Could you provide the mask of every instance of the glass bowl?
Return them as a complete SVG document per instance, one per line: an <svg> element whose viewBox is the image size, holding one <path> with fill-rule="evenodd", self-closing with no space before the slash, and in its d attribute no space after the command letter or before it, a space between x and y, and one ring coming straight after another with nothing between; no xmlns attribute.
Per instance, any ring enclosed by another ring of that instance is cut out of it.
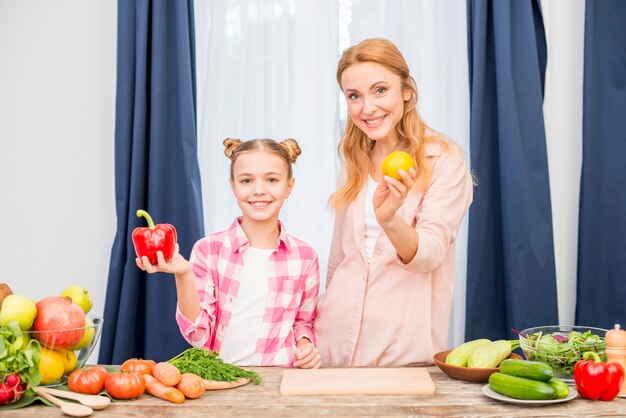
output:
<svg viewBox="0 0 626 418"><path fill-rule="evenodd" d="M39 365L39 370L42 375L40 386L57 386L65 383L70 373L75 369L83 367L91 355L99 340L102 330L103 318L88 314L86 327L60 330L38 331L23 331L26 337L25 345L31 338L39 341L41 348L41 357ZM65 341L78 339L77 335L81 337L79 342L68 346ZM63 366L62 374L60 370L60 362Z"/></svg>
<svg viewBox="0 0 626 418"><path fill-rule="evenodd" d="M605 340L606 329L585 326L557 325L542 326L525 329L519 335L520 346L527 360L538 361L548 364L553 368L555 377L573 383L573 371L575 363L582 359L584 351L594 351L606 362L605 352L606 346Z"/></svg>

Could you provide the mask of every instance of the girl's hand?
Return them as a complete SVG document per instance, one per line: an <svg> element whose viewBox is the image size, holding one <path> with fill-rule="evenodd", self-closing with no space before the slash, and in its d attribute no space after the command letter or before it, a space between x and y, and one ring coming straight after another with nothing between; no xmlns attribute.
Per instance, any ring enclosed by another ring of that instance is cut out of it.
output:
<svg viewBox="0 0 626 418"><path fill-rule="evenodd" d="M148 257L144 256L140 258L138 256L135 260L137 265L140 269L150 273L163 272L177 275L181 275L191 270L191 265L179 252L179 244L176 242L174 253L169 261L166 262L161 251L157 252L158 265L154 265L150 264Z"/></svg>
<svg viewBox="0 0 626 418"><path fill-rule="evenodd" d="M297 347L295 351L295 355L297 360L293 362L293 366L296 367L306 369L315 369L321 367L321 357L318 348L306 338L302 338L296 343Z"/></svg>
<svg viewBox="0 0 626 418"><path fill-rule="evenodd" d="M402 180L401 181L388 176L384 176L384 181L380 183L374 194L372 202L377 220L381 227L391 222L397 211L403 204L408 192L414 185L416 177L416 172L414 168L410 168L408 173L401 169L397 171Z"/></svg>

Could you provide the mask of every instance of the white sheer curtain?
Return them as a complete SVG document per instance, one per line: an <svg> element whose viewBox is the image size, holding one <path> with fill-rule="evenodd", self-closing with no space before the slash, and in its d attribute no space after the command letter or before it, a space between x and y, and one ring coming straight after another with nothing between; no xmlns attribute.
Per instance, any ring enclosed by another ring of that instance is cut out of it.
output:
<svg viewBox="0 0 626 418"><path fill-rule="evenodd" d="M544 107L551 196L557 290L560 324L575 325L578 236L579 197L582 160L582 126L585 0L545 0L541 2L548 50Z"/></svg>
<svg viewBox="0 0 626 418"><path fill-rule="evenodd" d="M417 83L419 94L419 112L426 122L436 130L450 137L465 150L469 157L469 98L467 44L466 1L462 0L386 0L352 0L352 20L350 32L351 44L370 37L384 37L390 39L402 52ZM450 327L449 346L453 347L464 341L467 250L467 215L461 226L456 243L457 256L455 297Z"/></svg>
<svg viewBox="0 0 626 418"><path fill-rule="evenodd" d="M337 2L333 0L301 1L291 0L253 0L225 1L197 0L195 4L199 150L199 159L202 181L205 224L207 233L225 229L240 212L232 195L228 182L229 162L223 153L222 140L227 137L249 139L266 137L280 140L293 136L299 143L303 151L294 168L296 181L293 193L281 211L281 218L289 233L311 244L318 251L323 279L325 275L332 225L332 215L326 202L335 188L337 167L336 149L337 135L337 88L334 75L338 58L338 43Z"/></svg>
<svg viewBox="0 0 626 418"><path fill-rule="evenodd" d="M296 187L280 215L289 232L313 245L319 253L322 273L324 279L332 226L332 214L327 207L327 199L335 188L337 167L338 117L345 118L345 110L338 111L339 91L334 77L341 49L368 37L386 37L396 43L407 60L420 92L420 113L432 127L452 138L468 152L468 98L466 12L465 0L436 1L390 0L320 0L314 1L262 0L218 1L196 0L196 31L199 149L206 231L211 232L226 228L239 212L228 185L228 161L223 154L222 140L226 137L254 138L267 137L278 139L294 136L304 149L295 169ZM451 328L450 346L464 341L467 228L465 220L457 239L457 283ZM339 8L342 20L339 24Z"/></svg>

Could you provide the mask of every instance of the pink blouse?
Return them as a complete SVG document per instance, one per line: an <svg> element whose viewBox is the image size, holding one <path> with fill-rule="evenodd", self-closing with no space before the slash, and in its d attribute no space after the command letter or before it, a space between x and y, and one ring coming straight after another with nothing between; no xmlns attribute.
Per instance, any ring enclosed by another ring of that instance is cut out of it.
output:
<svg viewBox="0 0 626 418"><path fill-rule="evenodd" d="M290 367L295 359L296 341L303 337L315 342L312 330L316 302L319 289L319 270L317 253L307 244L286 233L283 224L279 221L280 233L276 248L270 258L267 278L269 288L261 338L254 342L259 359L259 366L281 366ZM198 241L194 246L190 259L196 279L196 286L201 306L200 314L193 323L176 308L176 320L184 338L194 347L202 347L219 352L237 302L238 293L243 271L243 257L241 252L249 246L249 241L240 224L242 218L237 218L228 230L214 233Z"/></svg>
<svg viewBox="0 0 626 418"><path fill-rule="evenodd" d="M371 262L367 263L364 241L364 216L366 200L365 186L345 211L337 213L330 252L325 293L320 296L317 307L314 331L324 367L365 366L400 366L418 363L432 363L432 355L446 347L455 276L455 238L460 224L472 200L473 182L462 151L451 143L447 150L437 143L428 143L425 152L432 165L432 180L426 191L411 190L398 213L409 224L414 226L419 235L419 246L415 257L407 265L401 262L393 246L382 230L378 237Z"/></svg>

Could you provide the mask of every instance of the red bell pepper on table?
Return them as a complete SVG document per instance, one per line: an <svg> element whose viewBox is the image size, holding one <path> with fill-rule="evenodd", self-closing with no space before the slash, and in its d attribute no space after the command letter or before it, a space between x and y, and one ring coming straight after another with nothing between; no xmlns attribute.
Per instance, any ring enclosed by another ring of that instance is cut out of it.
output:
<svg viewBox="0 0 626 418"><path fill-rule="evenodd" d="M619 363L614 362L606 364L602 362L598 354L594 352L585 352L582 359L575 364L574 371L574 378L576 387L579 393L582 397L587 399L609 401L615 398L619 394L624 378L624 371L622 367Z"/></svg>
<svg viewBox="0 0 626 418"><path fill-rule="evenodd" d="M133 230L132 235L132 239L137 257L147 256L151 264L158 264L157 254L158 250L162 252L165 260L169 261L173 255L177 238L176 230L172 224L157 224L155 225L150 215L145 210L136 210L137 217L144 217L148 223L148 227L138 227Z"/></svg>

